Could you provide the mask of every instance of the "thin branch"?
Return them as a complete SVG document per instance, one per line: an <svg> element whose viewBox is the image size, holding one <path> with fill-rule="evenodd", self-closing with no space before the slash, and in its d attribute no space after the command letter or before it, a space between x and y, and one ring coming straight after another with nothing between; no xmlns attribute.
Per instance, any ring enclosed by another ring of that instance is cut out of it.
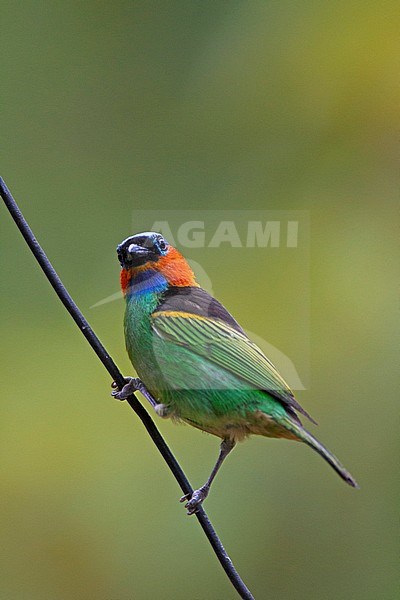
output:
<svg viewBox="0 0 400 600"><path fill-rule="evenodd" d="M125 382L124 377L90 326L66 289L34 235L1 176L0 178L0 194L18 228L59 298L113 379L121 390ZM183 471L148 413L133 393L127 400L130 406L141 420L146 429L171 471L182 490L184 494L191 494L193 490ZM249 600L254 600L253 596L242 580L225 550L204 509L200 506L196 516L226 574L242 599Z"/></svg>

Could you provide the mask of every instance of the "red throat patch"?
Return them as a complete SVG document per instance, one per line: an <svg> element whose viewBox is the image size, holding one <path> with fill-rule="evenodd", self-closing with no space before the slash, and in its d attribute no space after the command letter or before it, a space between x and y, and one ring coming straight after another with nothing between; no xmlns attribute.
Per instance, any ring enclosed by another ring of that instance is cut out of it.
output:
<svg viewBox="0 0 400 600"><path fill-rule="evenodd" d="M120 273L120 282L122 291L125 296L127 290L128 289L131 277L131 272L123 268L122 269Z"/></svg>
<svg viewBox="0 0 400 600"><path fill-rule="evenodd" d="M134 267L128 270L122 269L120 275L120 282L122 291L125 296L130 283L131 278L141 272L151 269L160 272L165 278L170 286L185 287L189 286L194 287L200 287L195 279L195 275L184 257L174 248L171 246L168 252L165 256L160 257L158 261L145 264L138 267Z"/></svg>
<svg viewBox="0 0 400 600"><path fill-rule="evenodd" d="M159 259L155 265L155 269L159 271L168 281L169 285L181 287L191 286L198 287L194 274L185 258L175 248L171 247L168 253Z"/></svg>

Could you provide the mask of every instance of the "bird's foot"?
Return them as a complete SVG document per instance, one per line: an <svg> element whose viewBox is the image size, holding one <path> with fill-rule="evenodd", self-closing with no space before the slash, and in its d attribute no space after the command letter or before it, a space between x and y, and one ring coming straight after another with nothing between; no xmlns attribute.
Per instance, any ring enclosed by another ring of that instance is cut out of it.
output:
<svg viewBox="0 0 400 600"><path fill-rule="evenodd" d="M140 379L129 377L125 377L125 384L121 390L119 390L118 386L114 380L111 387L115 389L110 393L113 397L119 400L124 400L126 399L135 392L139 390L140 392L140 384L142 383Z"/></svg>
<svg viewBox="0 0 400 600"><path fill-rule="evenodd" d="M126 382L123 388L119 391L117 383L113 382L112 386L115 390L110 393L113 397L119 400L124 400L137 391L139 391L149 402L156 412L160 417L167 418L171 416L171 411L167 405L160 403L152 395L147 389L144 383L139 378L125 377Z"/></svg>
<svg viewBox="0 0 400 600"><path fill-rule="evenodd" d="M186 501L185 507L187 510L187 514L190 515L194 514L199 508L203 502L207 498L209 491L209 486L205 485L198 489L194 491L193 494L186 494L180 498L180 502L182 503Z"/></svg>

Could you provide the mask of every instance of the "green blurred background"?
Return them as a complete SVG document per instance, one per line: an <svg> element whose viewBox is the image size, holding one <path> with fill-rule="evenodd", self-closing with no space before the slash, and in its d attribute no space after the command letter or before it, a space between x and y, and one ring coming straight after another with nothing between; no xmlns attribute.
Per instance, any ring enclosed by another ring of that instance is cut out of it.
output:
<svg viewBox="0 0 400 600"><path fill-rule="evenodd" d="M317 435L336 452L361 483L361 491L350 490L307 448L281 441L253 439L238 448L221 471L206 507L230 555L257 599L393 599L397 597L398 383L394 357L398 344L398 230L396 144L398 2L82 2L5 2L1 4L0 67L0 171L63 280L122 370L131 373L122 335L122 301L89 308L119 289L115 245L133 231L134 210L191 210L236 209L307 211L310 217L310 272L303 286L310 295L307 389L297 396L320 424ZM0 598L10 600L232 599L236 597L194 518L185 517L176 483L130 408L109 398L109 378L54 295L4 208L0 209L1 254L1 550ZM290 264L275 288L276 273L268 268L268 251L261 266L241 252L240 269L235 269L239 251L226 249L203 258L213 289L244 326L287 353L301 354L304 332L298 337L295 296L302 293ZM217 453L218 439L157 419L160 428L195 486L203 482Z"/></svg>

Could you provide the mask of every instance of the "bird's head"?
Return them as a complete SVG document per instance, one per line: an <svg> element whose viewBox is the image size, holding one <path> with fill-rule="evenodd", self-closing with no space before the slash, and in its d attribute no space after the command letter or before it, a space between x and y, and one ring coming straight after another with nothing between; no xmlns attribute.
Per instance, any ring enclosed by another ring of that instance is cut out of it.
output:
<svg viewBox="0 0 400 600"><path fill-rule="evenodd" d="M143 232L127 238L117 246L117 255L122 268L121 273L121 285L124 295L131 288L134 293L135 288L152 290L170 286L197 286L193 272L186 260L174 247L170 245L160 233L154 232Z"/></svg>

